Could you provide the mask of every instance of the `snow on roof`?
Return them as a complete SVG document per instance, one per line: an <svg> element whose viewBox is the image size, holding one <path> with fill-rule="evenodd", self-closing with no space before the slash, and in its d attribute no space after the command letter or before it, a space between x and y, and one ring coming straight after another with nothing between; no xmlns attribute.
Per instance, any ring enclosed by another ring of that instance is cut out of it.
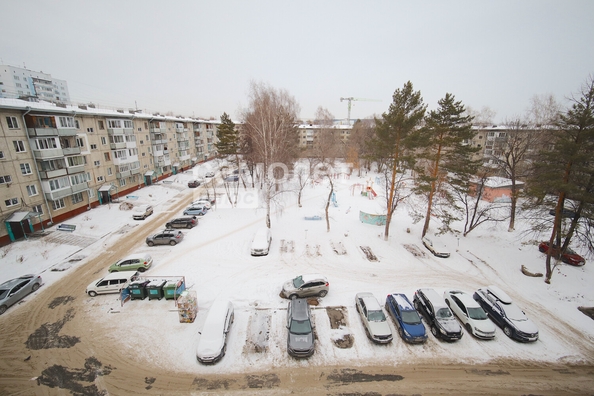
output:
<svg viewBox="0 0 594 396"><path fill-rule="evenodd" d="M396 302L401 309L408 310L413 310L414 308L413 307L407 298L404 294L393 294L393 298L394 297Z"/></svg>
<svg viewBox="0 0 594 396"><path fill-rule="evenodd" d="M320 274L303 274L302 276L302 280L305 282L314 281L312 280L322 279L327 281L326 277Z"/></svg>
<svg viewBox="0 0 594 396"><path fill-rule="evenodd" d="M511 179L495 176L491 177L490 177L485 180L485 186L491 188L497 188L508 187L512 185L512 183ZM516 185L523 186L524 182L516 180ZM481 181L475 178L474 183L478 183Z"/></svg>

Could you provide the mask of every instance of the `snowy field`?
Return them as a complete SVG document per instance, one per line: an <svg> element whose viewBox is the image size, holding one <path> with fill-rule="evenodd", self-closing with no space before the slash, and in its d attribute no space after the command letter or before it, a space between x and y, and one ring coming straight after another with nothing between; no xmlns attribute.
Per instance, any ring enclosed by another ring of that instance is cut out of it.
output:
<svg viewBox="0 0 594 396"><path fill-rule="evenodd" d="M520 361L592 363L593 321L577 310L577 306L594 306L593 270L590 261L584 267L557 266L550 285L545 284L542 278L527 277L519 271L522 264L531 272L544 272L545 256L537 250L538 237L521 233L521 219L517 232L507 233L507 224L483 225L464 238L451 235L434 236L437 224L432 222L429 234L435 245L447 246L452 255L447 259L433 258L420 241L422 222L414 224L405 206L399 207L393 219L388 242L383 239L384 227L359 222L359 211L382 213L382 198L371 200L361 195L359 185L373 184L379 190L374 175L362 178L339 176L334 180L337 204L330 206L331 230L327 233L325 221L305 220L305 216L324 216L324 205L329 193L327 184L322 183L304 188L301 209L293 193L284 194L282 207L274 209L271 229L273 237L270 255L263 257L250 257L250 244L256 229L264 225L265 209L256 207L258 192L240 187L237 206L232 208L220 189L216 204L193 230L183 230L185 238L179 245L148 247L144 242L128 253L151 253L155 264L144 276L157 279L161 276L185 276L187 286L198 293L199 315L193 324L180 323L174 302L170 300L132 300L122 307L116 295L83 297L89 309L95 310L98 323L115 334L113 338L134 349L139 357L182 371L201 373L236 372L285 366L353 364L362 365L439 361L469 363L513 359ZM429 286L440 292L452 288L470 292L490 284L498 285L509 294L539 328L541 338L533 344L522 344L507 338L499 327L494 341L480 341L467 334L457 343L444 343L430 335L425 345L408 345L398 337L393 324L394 340L390 345L374 345L366 338L363 326L355 310L354 297L357 292L372 292L383 306L387 293L405 292L411 300L416 289ZM187 189L187 181L204 175L207 164L132 193L133 197L120 199L135 205L146 203L154 205L155 214L144 221L134 221L130 211L122 211L119 204L103 205L65 222L77 226L73 233L61 232L52 226L50 235L18 242L0 249L0 282L28 273L41 273L46 287L125 237L128 232L141 233L155 226L155 215L170 211L170 219L182 214L171 210L172 205L184 197L200 195L202 189ZM286 352L286 300L278 296L283 282L303 273L321 273L329 279L330 291L313 310L317 338L315 355L305 360L291 359ZM202 324L213 300L231 299L235 308L235 321L229 336L227 355L215 366L203 366L196 362L195 352ZM341 326L332 329L327 307L333 307L346 316ZM334 343L349 334L355 339L351 348L340 348ZM370 261L360 247L369 247L378 260ZM8 310L25 309L34 295Z"/></svg>

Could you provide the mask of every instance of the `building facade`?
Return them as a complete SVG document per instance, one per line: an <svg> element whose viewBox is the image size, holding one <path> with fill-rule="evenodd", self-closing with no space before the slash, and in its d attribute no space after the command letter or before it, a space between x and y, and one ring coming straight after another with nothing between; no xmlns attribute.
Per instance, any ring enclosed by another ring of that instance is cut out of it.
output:
<svg viewBox="0 0 594 396"><path fill-rule="evenodd" d="M0 65L0 98L33 98L40 100L48 101L53 103L70 104L70 98L67 81L54 78L49 74L38 72L23 68L5 65Z"/></svg>
<svg viewBox="0 0 594 396"><path fill-rule="evenodd" d="M106 204L137 189L190 168L195 164L215 157L217 121L149 114L133 111L99 109L89 105L70 106L10 99L0 99L0 220L0 247L52 224L58 223L101 204Z"/></svg>

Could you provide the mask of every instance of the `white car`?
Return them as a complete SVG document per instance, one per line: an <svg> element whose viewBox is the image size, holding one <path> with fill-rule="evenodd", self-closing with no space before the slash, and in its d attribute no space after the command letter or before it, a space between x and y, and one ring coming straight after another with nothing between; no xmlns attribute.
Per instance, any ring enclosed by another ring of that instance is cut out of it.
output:
<svg viewBox="0 0 594 396"><path fill-rule="evenodd" d="M149 216L153 214L153 209L151 205L140 205L135 208L134 207L133 218L135 220L144 220Z"/></svg>
<svg viewBox="0 0 594 396"><path fill-rule="evenodd" d="M201 198L192 202L191 206L198 206L202 205L208 210L210 210L212 206L210 200L203 198Z"/></svg>
<svg viewBox="0 0 594 396"><path fill-rule="evenodd" d="M251 247L251 256L259 256L268 255L272 239L270 229L266 227L261 227L263 228L258 229L253 239Z"/></svg>
<svg viewBox="0 0 594 396"><path fill-rule="evenodd" d="M379 303L372 293L363 292L356 294L355 303L356 301L356 308L360 316L366 331L367 336L374 342L383 344L390 343L393 338L392 332L385 315Z"/></svg>
<svg viewBox="0 0 594 396"><path fill-rule="evenodd" d="M438 249L434 246L432 241L426 237L423 237L422 240L423 244L434 256L442 258L446 258L450 257L450 253L442 249Z"/></svg>
<svg viewBox="0 0 594 396"><path fill-rule="evenodd" d="M473 334L477 338L490 340L495 338L495 326L491 320L489 320L485 312L477 302L473 299L471 295L459 290L446 290L443 295L447 305L464 326L469 333Z"/></svg>
<svg viewBox="0 0 594 396"><path fill-rule="evenodd" d="M233 304L227 300L218 300L214 302L209 311L202 330L196 353L197 360L202 363L214 363L221 359L225 354L226 348L227 337L234 319L234 311Z"/></svg>

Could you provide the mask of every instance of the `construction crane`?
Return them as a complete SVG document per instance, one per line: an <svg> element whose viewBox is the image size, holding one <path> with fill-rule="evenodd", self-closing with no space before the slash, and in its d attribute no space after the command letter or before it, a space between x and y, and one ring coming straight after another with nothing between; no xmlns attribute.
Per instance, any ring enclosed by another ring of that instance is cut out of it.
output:
<svg viewBox="0 0 594 396"><path fill-rule="evenodd" d="M348 116L347 120L350 125L351 108L352 102L353 101L368 101L379 102L382 100L368 99L359 98L349 97L341 97L340 100L341 102L346 101L348 101Z"/></svg>

